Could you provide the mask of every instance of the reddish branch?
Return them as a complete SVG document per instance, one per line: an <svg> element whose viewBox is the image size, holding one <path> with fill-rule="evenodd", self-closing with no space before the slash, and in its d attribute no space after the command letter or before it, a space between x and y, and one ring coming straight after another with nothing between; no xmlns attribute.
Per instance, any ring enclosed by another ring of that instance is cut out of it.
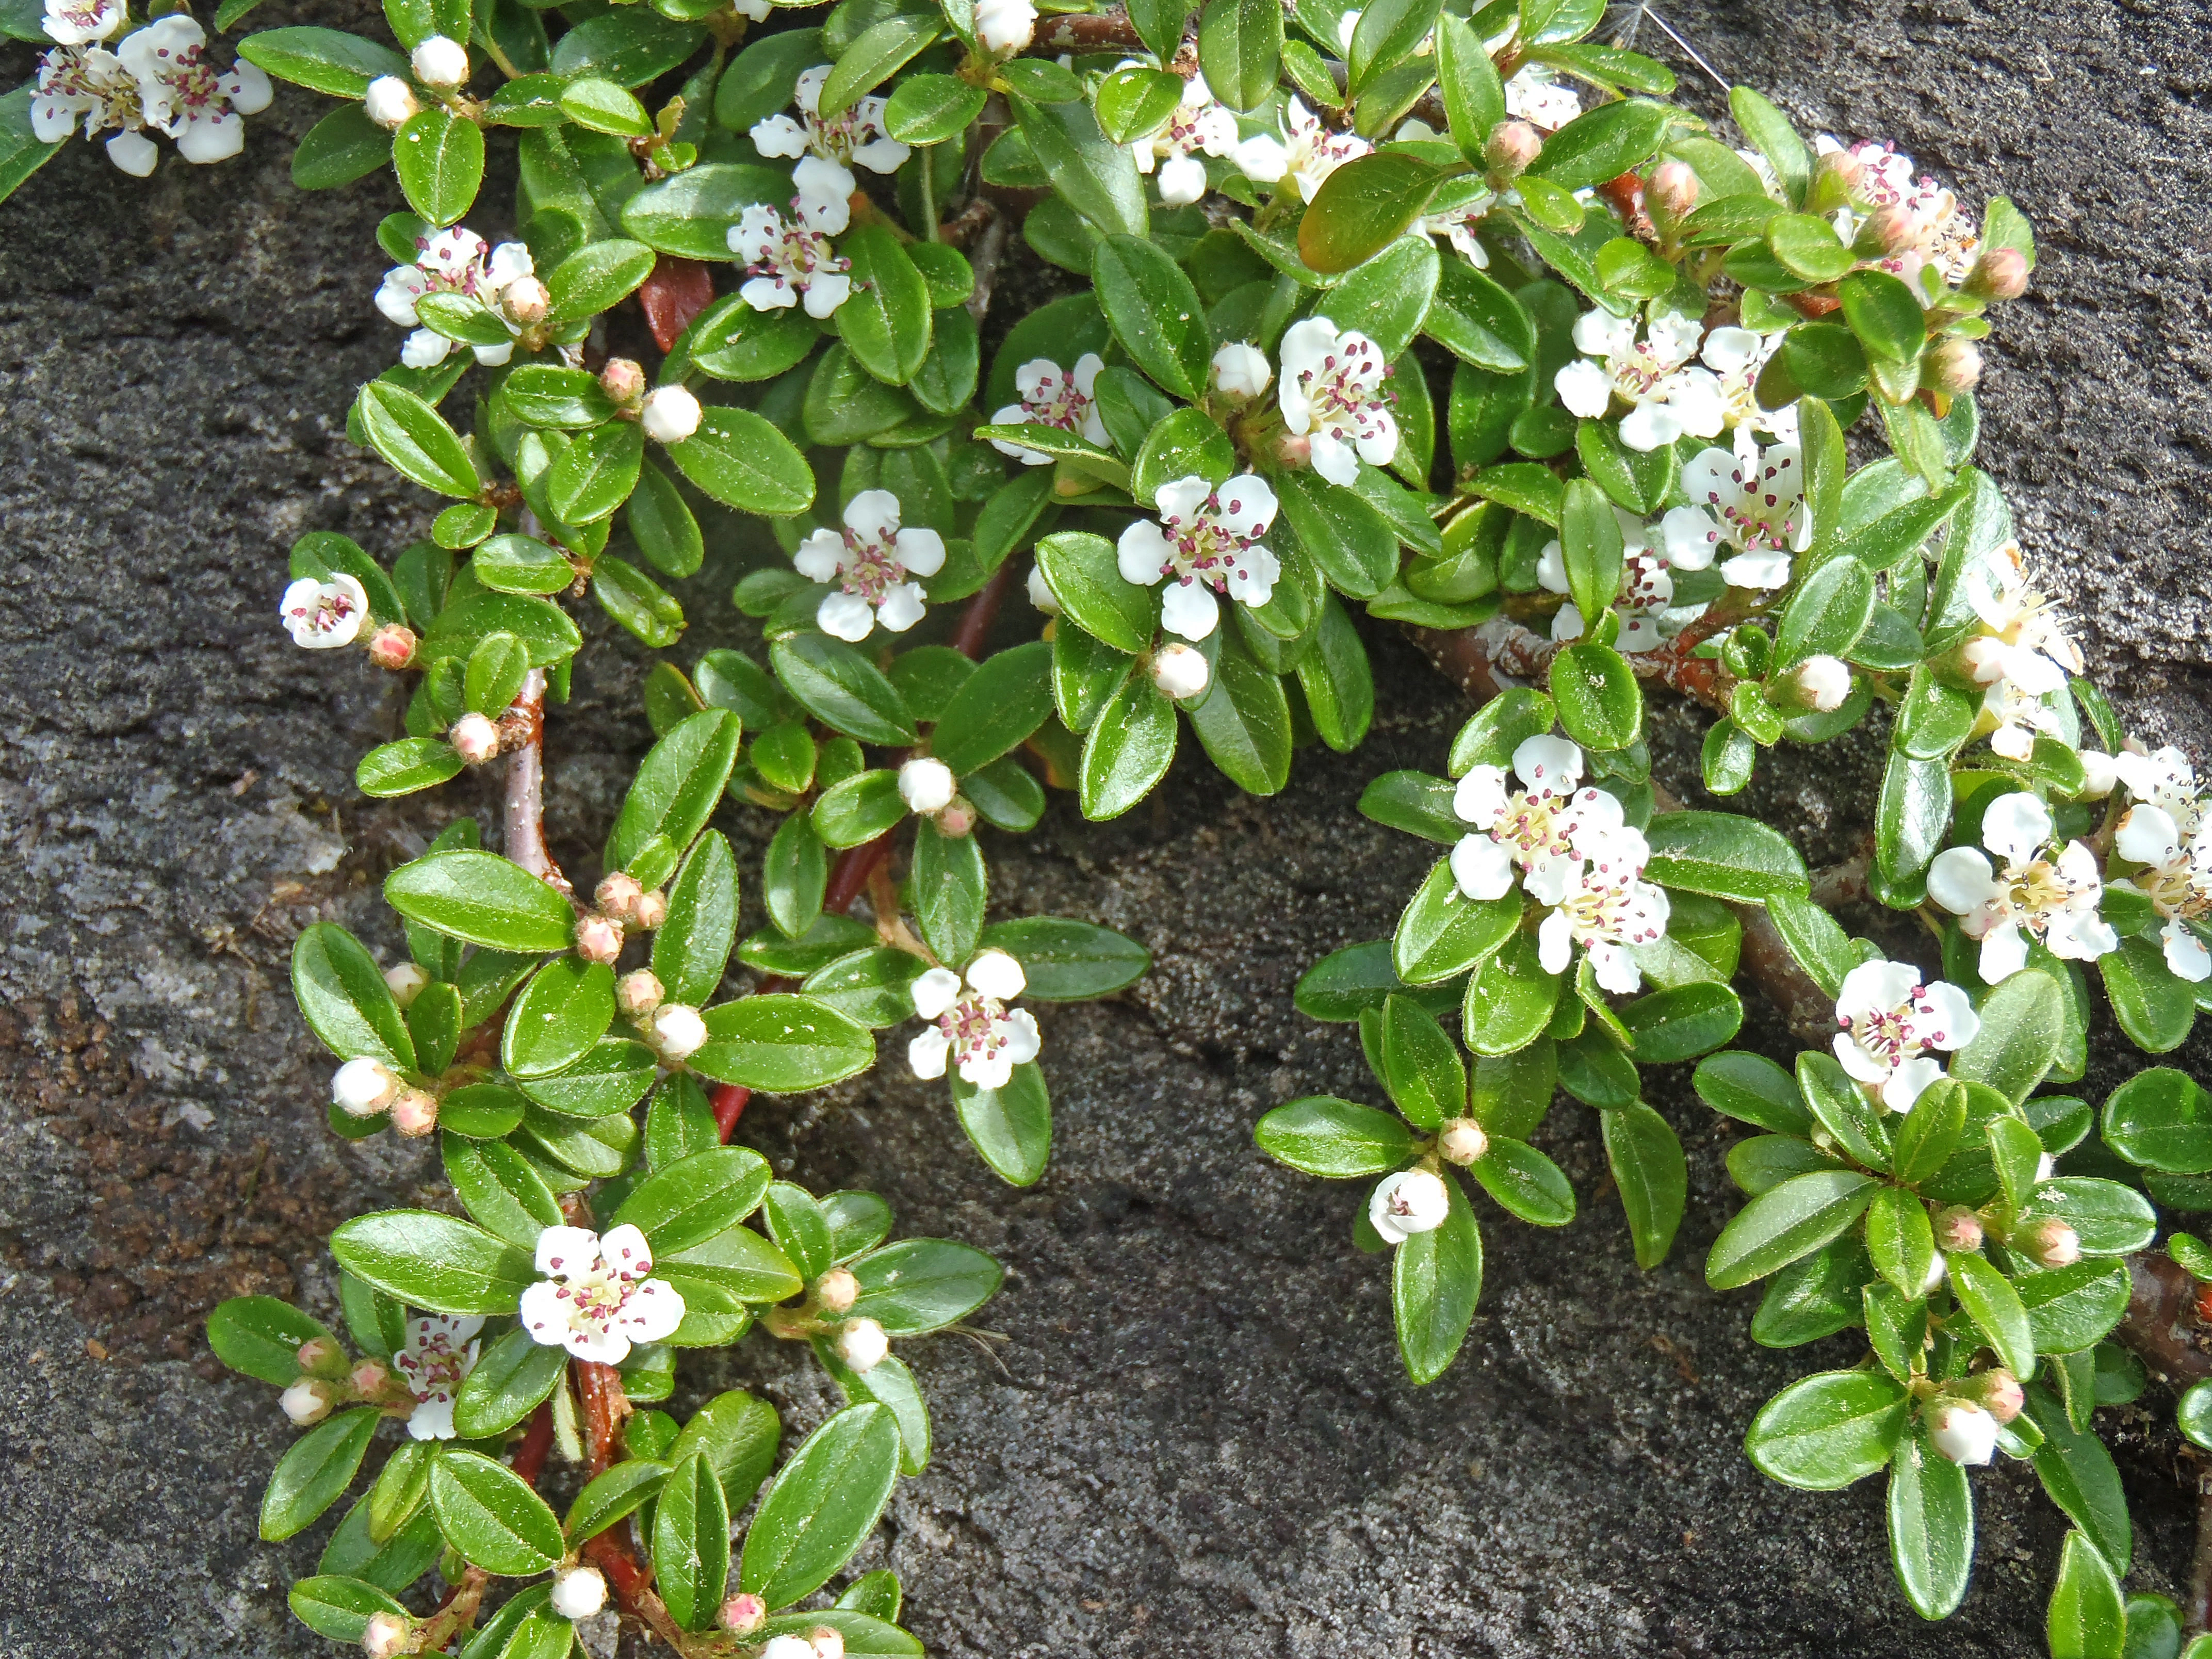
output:
<svg viewBox="0 0 2212 1659"><path fill-rule="evenodd" d="M544 789L543 738L546 680L544 670L534 668L527 673L520 696L501 720L501 744L509 754L504 815L504 843L507 858L567 895L573 890L547 849L543 829Z"/></svg>
<svg viewBox="0 0 2212 1659"><path fill-rule="evenodd" d="M538 1407L512 1461L513 1470L526 1482L535 1487L553 1442L554 1428L551 1406L549 1401Z"/></svg>

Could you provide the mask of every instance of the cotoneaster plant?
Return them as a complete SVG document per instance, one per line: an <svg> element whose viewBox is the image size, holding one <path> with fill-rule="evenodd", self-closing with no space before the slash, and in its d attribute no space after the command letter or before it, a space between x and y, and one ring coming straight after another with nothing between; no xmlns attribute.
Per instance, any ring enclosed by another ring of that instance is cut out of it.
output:
<svg viewBox="0 0 2212 1659"><path fill-rule="evenodd" d="M1639 1262L1665 1258L1686 1207L1685 1155L1641 1068L1693 1061L1700 1098L1754 1130L1728 1158L1747 1197L1706 1263L1717 1289L1768 1282L1753 1334L1775 1346L1861 1333L1751 1424L1750 1455L1777 1480L1821 1490L1884 1472L1899 1582L1926 1618L1959 1605L1972 1560L1972 1467L2024 1458L2071 1522L2048 1618L2059 1659L2175 1651L2212 1609L2123 1594L2131 1530L2095 1412L2177 1379L2183 1431L2212 1446L2212 1370L2191 1312L2212 1252L2160 1213L2212 1206L2212 1103L2179 1071L2142 1070L2096 1109L2063 1089L2086 1074L2095 999L2142 1050L2174 1049L2212 992L2212 819L2185 756L2130 742L2075 650L1975 456L1982 339L2035 266L2028 224L2001 198L1974 216L1887 143L1805 137L1747 88L1719 124L1666 102L1671 72L1594 32L1590 0L1208 3L848 0L827 11L714 0L388 0L384 40L297 26L251 34L226 72L181 13L132 29L120 6L7 12L10 32L52 41L37 87L2 105L9 188L80 125L137 171L152 128L212 160L273 76L337 100L294 158L310 189L392 169L410 210L385 220L362 296L403 334L349 415L349 434L446 506L389 561L323 532L295 545L281 616L295 641L410 677L404 736L362 758L365 794L414 794L497 762L507 791L496 852L464 817L384 883L407 957L387 963L329 923L301 936L294 983L307 1024L334 1053L333 1129L438 1137L452 1203L349 1220L333 1236L346 1336L266 1297L224 1304L210 1337L307 1430L271 1480L263 1531L289 1537L337 1503L391 1419L379 1467L292 1603L313 1629L370 1650L555 1659L606 1608L689 1656L912 1655L890 1575L867 1573L812 1610L928 1449L927 1413L895 1341L959 1325L998 1285L997 1264L953 1241L901 1240L867 1194L807 1194L732 1139L750 1093L816 1090L865 1072L890 1028L994 1171L1021 1185L1048 1165L1049 1003L1118 992L1148 966L1142 946L1087 921L991 912L986 832L1030 830L1057 788L1099 820L1146 799L1189 732L1231 783L1273 793L1302 746L1356 747L1375 700L1355 609L1407 626L1478 708L1436 775L1378 777L1363 810L1445 849L1390 938L1334 953L1298 989L1309 1015L1354 1022L1390 1110L1317 1097L1268 1113L1259 1144L1297 1169L1367 1182L1352 1241L1391 1255L1398 1340L1416 1382L1450 1364L1480 1293L1480 1201L1537 1226L1571 1219L1577 1195L1531 1139L1560 1091L1595 1111ZM761 647L654 657L644 699L655 734L586 890L553 865L542 828L544 723L565 700L586 596L649 653L674 653L711 542ZM1704 789L1736 794L1771 747L1886 727L1889 757L1863 855L1817 872L1770 826L1678 802L1643 740L1647 694L1705 707ZM680 1350L736 1343L752 1328L808 1343L849 1401L775 1471L775 1413L743 1392L669 1418ZM1793 1067L1734 1048L1750 981L1807 1043ZM741 942L734 822L775 823L755 884L769 925ZM1014 319L991 312L1018 234L1052 296ZM487 196L487 131L506 128L516 165ZM563 1519L537 1487L582 1480ZM133 67L166 41L183 70Z"/></svg>

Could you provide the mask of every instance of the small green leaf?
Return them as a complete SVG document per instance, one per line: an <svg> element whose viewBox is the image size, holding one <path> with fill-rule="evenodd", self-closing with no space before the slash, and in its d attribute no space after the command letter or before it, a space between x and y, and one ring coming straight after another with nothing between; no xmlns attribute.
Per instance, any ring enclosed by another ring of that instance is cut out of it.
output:
<svg viewBox="0 0 2212 1659"><path fill-rule="evenodd" d="M1770 1400L1753 1420L1745 1444L1753 1464L1772 1478L1803 1490L1837 1490L1877 1471L1890 1462L1907 1431L1911 1401L1904 1388L1882 1371L1859 1370L1817 1374L1793 1383Z"/></svg>

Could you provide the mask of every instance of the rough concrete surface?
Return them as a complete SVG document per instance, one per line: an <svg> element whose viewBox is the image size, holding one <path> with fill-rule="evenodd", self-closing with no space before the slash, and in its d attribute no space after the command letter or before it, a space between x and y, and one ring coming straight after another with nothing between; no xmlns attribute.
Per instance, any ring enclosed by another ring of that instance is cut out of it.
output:
<svg viewBox="0 0 2212 1659"><path fill-rule="evenodd" d="M1584 1214L1558 1235L1490 1218L1483 1310L1457 1368L1427 1391L1407 1386L1391 1346L1384 1267L1346 1249L1354 1193L1272 1167L1249 1145L1261 1111L1307 1091L1372 1097L1351 1031L1298 1017L1291 985L1324 950L1386 932L1428 855L1352 813L1362 782L1391 766L1436 765L1463 708L1400 639L1379 628L1376 732L1355 757L1306 752L1280 798L1240 799L1188 756L1155 807L1095 829L1059 803L1033 836L991 842L997 908L1092 915L1146 941L1158 969L1118 1001L1042 1012L1059 1126L1050 1173L1017 1194L980 1168L941 1097L897 1065L815 1098L757 1105L743 1133L816 1188L867 1182L891 1197L905 1230L973 1240L1008 1263L991 1347L940 1337L915 1353L937 1411L938 1450L863 1559L897 1566L930 1650L951 1656L1802 1656L2033 1654L2063 1522L2017 1468L1982 1474L1976 1588L1948 1626L1922 1627L1891 1583L1878 1481L1828 1496L1786 1492L1749 1469L1739 1438L1757 1403L1801 1370L1853 1361L1848 1338L1779 1354L1749 1341L1752 1293L1708 1294L1698 1264L1735 1200L1719 1161L1731 1133L1671 1077L1654 1091L1691 1147L1692 1209L1673 1261L1635 1269L1589 1114L1564 1100L1540 1136L1583 1194ZM330 1305L324 1233L345 1215L436 1190L428 1152L337 1141L320 1122L326 1065L300 1028L285 984L289 939L326 915L396 950L374 882L468 794L383 808L353 794L354 758L396 727L397 702L361 660L297 653L274 623L285 547L303 529L337 528L386 556L428 527L431 504L344 442L343 406L398 343L370 305L390 182L306 198L286 173L317 100L286 88L237 162L127 179L82 149L58 161L0 212L0 503L10 569L0 602L0 1655L296 1655L324 1647L289 1618L282 1593L321 1540L257 1541L259 1488L289 1436L266 1389L224 1374L202 1353L204 1310L246 1290ZM2212 6L1752 0L1665 14L1720 74L1760 82L1808 125L1895 137L1973 204L2008 191L2036 221L2044 256L2033 293L2002 316L1987 387L1984 457L2136 729L2212 754L2203 654L2212 620L2208 74ZM645 732L635 691L649 654L599 626L552 742L556 851L586 871ZM2134 1585L2171 1592L2185 1572L2190 1532L2163 1397L2112 1425L2142 1528ZM1832 857L1865 817L1868 772L1775 767L1751 803ZM828 1403L810 1371L762 1336L687 1376L686 1392L750 1379L805 1427ZM726 551L683 593L696 623L675 658L738 640ZM1683 779L1697 721L1662 722L1661 763ZM1638 43L1710 87L1648 17ZM757 869L761 815L722 814ZM278 0L255 23L305 20Z"/></svg>

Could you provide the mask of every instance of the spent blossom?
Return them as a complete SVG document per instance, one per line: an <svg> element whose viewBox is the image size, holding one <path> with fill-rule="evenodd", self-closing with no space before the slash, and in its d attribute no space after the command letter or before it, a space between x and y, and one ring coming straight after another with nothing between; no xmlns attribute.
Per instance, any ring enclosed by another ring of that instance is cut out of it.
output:
<svg viewBox="0 0 2212 1659"><path fill-rule="evenodd" d="M878 622L888 632L902 633L921 619L925 610L925 591L909 575L932 576L942 569L946 554L943 540L934 529L901 526L901 502L890 490L874 489L858 492L843 510L843 530L816 529L793 555L796 568L812 581L834 585L836 590L824 597L817 612L817 623L826 634L854 643L866 639Z"/></svg>
<svg viewBox="0 0 2212 1659"><path fill-rule="evenodd" d="M244 143L243 116L266 109L274 91L267 76L257 66L241 60L226 73L207 61L205 30L189 15L170 14L128 35L116 50L121 64L138 82L145 125L174 139L180 155L190 163L213 163L240 154Z"/></svg>
<svg viewBox="0 0 2212 1659"><path fill-rule="evenodd" d="M1602 418L1616 398L1631 406L1618 425L1621 442L1642 453L1663 447L1685 434L1711 439L1723 430L1725 411L1719 378L1711 369L1694 364L1703 332L1700 321L1664 310L1653 313L1640 340L1638 319L1594 308L1578 318L1571 332L1581 356L1557 370L1553 386L1567 410L1583 418Z"/></svg>
<svg viewBox="0 0 2212 1659"><path fill-rule="evenodd" d="M1236 149L1235 160L1240 169L1255 180L1273 185L1287 181L1298 198L1310 202L1326 179L1339 166L1371 153L1372 146L1362 137L1327 129L1296 94L1288 96L1279 122L1280 137L1263 134L1242 142Z"/></svg>
<svg viewBox="0 0 2212 1659"><path fill-rule="evenodd" d="M1833 1040L1833 1051L1848 1074L1875 1094L1892 1113L1907 1113L1923 1091L1945 1075L1943 1063L1933 1054L1957 1050L1973 1040L1980 1022L1964 991L1942 981L1926 982L1921 970L1905 963L1876 961L1861 963L1844 977L1836 1006L1839 1031Z"/></svg>
<svg viewBox="0 0 2212 1659"><path fill-rule="evenodd" d="M850 261L836 255L828 235L842 226L836 215L825 212L819 203L803 196L795 198L790 219L769 205L750 205L726 234L727 246L744 264L749 280L739 288L740 295L754 311L784 308L803 302L808 315L822 321L832 316L851 295Z"/></svg>
<svg viewBox="0 0 2212 1659"><path fill-rule="evenodd" d="M1097 353L1085 353L1066 372L1053 359L1037 358L1022 364L1015 374L1018 402L1001 407L990 417L993 425L1029 424L1052 428L1074 434L1103 448L1109 446L1109 436L1094 400L1093 387L1103 362ZM1042 453L1000 440L993 440L994 448L1029 465L1044 465L1053 459Z"/></svg>
<svg viewBox="0 0 2212 1659"><path fill-rule="evenodd" d="M1201 640L1212 633L1220 617L1215 593L1252 606L1267 604L1281 570L1279 560L1261 540L1273 522L1279 502L1265 479L1242 473L1214 487L1200 476L1186 477L1159 486L1156 497L1160 521L1134 520L1121 532L1117 547L1118 569L1125 580L1147 586L1170 580L1162 602L1162 625L1188 641Z"/></svg>
<svg viewBox="0 0 2212 1659"><path fill-rule="evenodd" d="M1779 589L1790 581L1792 556L1809 545L1814 526L1802 499L1803 473L1800 452L1795 444L1778 444L1761 449L1740 428L1736 450L1707 447L1682 465L1681 486L1689 503L1669 509L1659 524L1668 563L1676 569L1703 570L1724 552L1720 574L1731 586L1758 590Z"/></svg>
<svg viewBox="0 0 2212 1659"><path fill-rule="evenodd" d="M547 1226L538 1237L535 1256L537 1270L545 1277L522 1292L520 1310L521 1322L539 1345L562 1346L576 1358L614 1364L627 1358L633 1345L659 1342L673 1334L685 1316L683 1297L667 1281L653 1279L650 1246L637 1226L624 1224L602 1236L586 1229L564 1225Z"/></svg>
<svg viewBox="0 0 2212 1659"><path fill-rule="evenodd" d="M1018 961L1005 951L987 948L969 961L963 976L943 967L931 968L914 981L911 994L916 1014L934 1024L910 1041L908 1060L915 1076L927 1079L942 1077L949 1066L956 1067L962 1080L980 1090L1006 1087L1015 1066L1034 1060L1041 1048L1041 1035L1034 1018L1028 1011L1005 1007L1025 988L1026 977Z"/></svg>
<svg viewBox="0 0 2212 1659"><path fill-rule="evenodd" d="M387 270L374 299L378 310L392 323L413 331L403 343L400 360L407 368L427 368L441 364L459 343L420 324L419 302L431 295L449 294L475 300L516 335L520 329L501 307L508 287L535 276L529 248L519 241L491 246L473 232L456 226L417 240L416 262ZM471 346L479 365L502 367L512 358L513 343Z"/></svg>
<svg viewBox="0 0 2212 1659"><path fill-rule="evenodd" d="M305 575L289 583L280 602L280 614L295 644L308 649L328 649L349 645L358 636L369 615L368 598L363 584L348 574L335 572L322 579Z"/></svg>
<svg viewBox="0 0 2212 1659"><path fill-rule="evenodd" d="M2201 799L2191 764L2179 750L2168 746L2145 756L2125 751L2112 757L2112 766L2135 800L2118 825L2114 846L2120 857L2142 867L2118 884L2145 893L2163 921L2160 937L2166 964L2177 976L2196 984L2212 977L2212 954L2191 924L2212 915L2212 817Z"/></svg>
<svg viewBox="0 0 2212 1659"><path fill-rule="evenodd" d="M1991 802L1984 815L1980 848L1951 848L1935 857L1927 874L1928 894L1938 905L1960 916L1963 933L1980 941L1979 973L1985 982L1996 984L2026 966L2031 939L2063 959L2087 962L2118 948L2118 933L2098 915L2102 884L2097 858L2083 842L2069 842L2053 856L2048 850L2055 829L2049 808L2031 793L2008 793Z"/></svg>
<svg viewBox="0 0 2212 1659"><path fill-rule="evenodd" d="M1331 483L1348 488L1357 483L1359 460L1386 466L1396 454L1400 433L1382 384L1391 372L1375 342L1356 331L1340 331L1329 317L1315 315L1290 327L1279 347L1281 370L1277 402L1289 434L1308 439L1313 468Z"/></svg>
<svg viewBox="0 0 2212 1659"><path fill-rule="evenodd" d="M1238 129L1235 115L1214 99L1201 74L1187 80L1179 104L1157 131L1129 146L1141 173L1156 173L1162 203L1173 207L1197 203L1205 194L1208 185L1205 165L1195 158L1200 152L1216 158L1230 155L1238 144Z"/></svg>
<svg viewBox="0 0 2212 1659"><path fill-rule="evenodd" d="M1975 681L1986 688L1983 718L1995 726L1990 738L1992 749L2008 758L2024 760L2032 753L2035 733L2056 732L2058 723L2044 700L2065 690L2068 673L2081 673L2085 663L2054 602L2033 584L2019 544L2009 540L1992 550L1966 580L1966 593L1982 629L1961 648L1964 665Z"/></svg>
<svg viewBox="0 0 2212 1659"><path fill-rule="evenodd" d="M454 1438L454 1407L459 1387L477 1362L479 1345L476 1340L483 1322L481 1317L422 1313L408 1322L406 1340L392 1358L396 1373L416 1402L406 1421L410 1436L417 1441Z"/></svg>
<svg viewBox="0 0 2212 1659"><path fill-rule="evenodd" d="M858 185L850 167L855 163L881 175L892 173L909 158L909 146L889 137L884 123L885 99L878 95L856 98L844 112L828 119L819 114L820 96L831 70L824 64L808 69L798 77L793 96L799 118L780 112L763 118L750 129L751 142L763 156L799 161L792 176L804 216L813 228L831 235L843 233L849 222L849 200Z"/></svg>
<svg viewBox="0 0 2212 1659"><path fill-rule="evenodd" d="M1401 1244L1414 1234L1432 1231L1442 1224L1449 1212L1449 1192L1443 1178L1432 1170L1415 1167L1389 1176L1376 1186L1370 1202L1369 1219L1377 1234L1389 1244Z"/></svg>

